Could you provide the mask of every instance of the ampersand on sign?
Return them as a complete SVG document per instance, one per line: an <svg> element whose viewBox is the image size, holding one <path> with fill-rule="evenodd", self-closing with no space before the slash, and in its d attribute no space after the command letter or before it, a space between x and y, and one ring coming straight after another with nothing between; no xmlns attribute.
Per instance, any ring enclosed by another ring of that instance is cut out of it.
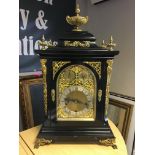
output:
<svg viewBox="0 0 155 155"><path fill-rule="evenodd" d="M46 24L48 20L45 20L43 19L44 15L44 11L42 10L41 9L38 13L38 18L36 18L35 23L38 29L42 29L46 30L48 27L47 28Z"/></svg>

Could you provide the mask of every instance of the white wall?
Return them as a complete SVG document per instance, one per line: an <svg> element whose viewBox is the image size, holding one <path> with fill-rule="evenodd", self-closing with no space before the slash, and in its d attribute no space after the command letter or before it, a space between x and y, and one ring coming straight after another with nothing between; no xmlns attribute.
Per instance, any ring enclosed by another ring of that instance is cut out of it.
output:
<svg viewBox="0 0 155 155"><path fill-rule="evenodd" d="M93 5L90 0L76 0L78 1L76 2L80 4L81 11L81 15L87 15L89 16L89 20L88 24L84 27L86 31L87 29L90 33L94 34L97 40L96 42L99 44L101 43L103 39L107 41L110 35L112 34L118 46L116 47L120 52L120 53L115 59L113 67L113 70L111 82L111 86L110 91L116 92L122 94L130 96L135 96L135 85L134 81L135 73L135 60L134 41L135 43L134 36L134 0L111 0L101 3L97 5Z"/></svg>

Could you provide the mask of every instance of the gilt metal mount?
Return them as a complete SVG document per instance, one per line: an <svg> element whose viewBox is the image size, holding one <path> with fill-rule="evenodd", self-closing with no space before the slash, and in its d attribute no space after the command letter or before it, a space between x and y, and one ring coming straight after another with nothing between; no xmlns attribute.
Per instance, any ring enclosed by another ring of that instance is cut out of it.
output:
<svg viewBox="0 0 155 155"><path fill-rule="evenodd" d="M52 141L54 140L51 140L43 138L37 138L37 140L35 142L34 148L36 148L36 149L40 147L41 146L48 145L54 142Z"/></svg>
<svg viewBox="0 0 155 155"><path fill-rule="evenodd" d="M73 31L83 31L78 27L85 24L88 22L88 16L84 17L80 16L80 9L78 4L77 3L75 11L76 15L75 16L71 16L70 18L70 16L66 16L66 20L69 24L74 26L74 27Z"/></svg>
<svg viewBox="0 0 155 155"><path fill-rule="evenodd" d="M114 43L114 40L112 36L111 35L109 43L107 44L107 48L111 51L113 51L113 49L116 45L116 43Z"/></svg>
<svg viewBox="0 0 155 155"><path fill-rule="evenodd" d="M82 42L78 41L64 41L64 46L73 47L90 47L90 41L80 41Z"/></svg>
<svg viewBox="0 0 155 155"><path fill-rule="evenodd" d="M39 45L41 50L45 50L52 47L56 47L55 46L51 40L47 41L45 39L44 35L43 35L41 40L38 41L38 45Z"/></svg>
<svg viewBox="0 0 155 155"><path fill-rule="evenodd" d="M113 51L113 49L116 45L116 43L114 43L114 40L111 34L110 38L109 43L105 43L105 41L103 39L101 46L101 48L104 48L108 50Z"/></svg>
<svg viewBox="0 0 155 155"><path fill-rule="evenodd" d="M106 146L110 146L114 149L117 149L117 145L115 145L115 138L111 138L113 139L99 139L99 144Z"/></svg>

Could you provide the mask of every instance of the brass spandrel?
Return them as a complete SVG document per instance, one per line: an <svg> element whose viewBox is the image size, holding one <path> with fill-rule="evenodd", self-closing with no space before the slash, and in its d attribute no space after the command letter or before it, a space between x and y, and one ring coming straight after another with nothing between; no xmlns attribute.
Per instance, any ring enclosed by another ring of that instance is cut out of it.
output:
<svg viewBox="0 0 155 155"><path fill-rule="evenodd" d="M53 76L53 80L56 74L61 68L62 67L66 64L70 63L70 61L54 61L52 62Z"/></svg>
<svg viewBox="0 0 155 155"><path fill-rule="evenodd" d="M101 62L97 62L93 61L94 62L89 61L85 61L83 62L91 66L97 73L99 77L100 80L101 78Z"/></svg>

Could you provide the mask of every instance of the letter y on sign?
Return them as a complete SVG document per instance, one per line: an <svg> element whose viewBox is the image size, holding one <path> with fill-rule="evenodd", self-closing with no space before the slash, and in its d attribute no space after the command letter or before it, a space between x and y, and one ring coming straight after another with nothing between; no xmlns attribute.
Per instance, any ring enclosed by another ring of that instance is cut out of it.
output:
<svg viewBox="0 0 155 155"><path fill-rule="evenodd" d="M30 10L20 9L21 17L22 18L23 26L19 27L22 29L20 30L26 30L27 25L28 21L29 11Z"/></svg>

